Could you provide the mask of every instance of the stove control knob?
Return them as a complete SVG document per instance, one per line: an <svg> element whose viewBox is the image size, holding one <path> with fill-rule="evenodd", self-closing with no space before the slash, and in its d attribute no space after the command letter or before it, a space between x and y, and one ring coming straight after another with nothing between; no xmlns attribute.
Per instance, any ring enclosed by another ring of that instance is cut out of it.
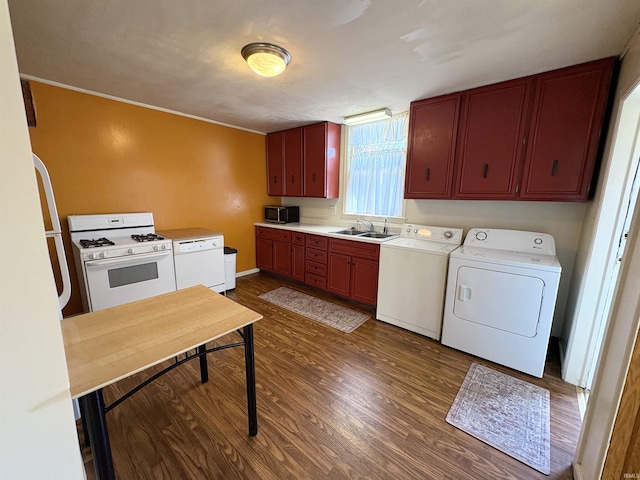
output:
<svg viewBox="0 0 640 480"><path fill-rule="evenodd" d="M93 253L89 253L91 254L88 254L87 258L90 260L93 260L95 257Z"/></svg>
<svg viewBox="0 0 640 480"><path fill-rule="evenodd" d="M158 251L159 250L159 246L157 245L156 244L153 248L154 251Z"/></svg>
<svg viewBox="0 0 640 480"><path fill-rule="evenodd" d="M100 258L105 258L106 256L106 252L102 252L99 254Z"/></svg>
<svg viewBox="0 0 640 480"><path fill-rule="evenodd" d="M446 239L451 239L453 237L453 233L450 231L445 231L444 234L443 234Z"/></svg>
<svg viewBox="0 0 640 480"><path fill-rule="evenodd" d="M129 254L132 254L136 251L132 248L129 248L128 251Z"/></svg>
<svg viewBox="0 0 640 480"><path fill-rule="evenodd" d="M411 230L411 228L409 227L408 228L407 226L406 231L408 234Z"/></svg>
<svg viewBox="0 0 640 480"><path fill-rule="evenodd" d="M418 230L419 229L414 229L413 232L415 234L417 234Z"/></svg>
<svg viewBox="0 0 640 480"><path fill-rule="evenodd" d="M167 246L166 245L162 245L161 248L162 250L166 250Z"/></svg>

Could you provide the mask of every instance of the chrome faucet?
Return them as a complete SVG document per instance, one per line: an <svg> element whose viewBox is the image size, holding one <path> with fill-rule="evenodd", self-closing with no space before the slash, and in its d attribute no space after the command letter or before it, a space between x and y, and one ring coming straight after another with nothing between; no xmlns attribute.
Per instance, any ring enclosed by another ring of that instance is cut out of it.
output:
<svg viewBox="0 0 640 480"><path fill-rule="evenodd" d="M383 231L384 234L388 233L387 220L385 217Z"/></svg>
<svg viewBox="0 0 640 480"><path fill-rule="evenodd" d="M367 231L372 232L374 231L374 226L372 221L357 219L356 222L361 224L367 228Z"/></svg>

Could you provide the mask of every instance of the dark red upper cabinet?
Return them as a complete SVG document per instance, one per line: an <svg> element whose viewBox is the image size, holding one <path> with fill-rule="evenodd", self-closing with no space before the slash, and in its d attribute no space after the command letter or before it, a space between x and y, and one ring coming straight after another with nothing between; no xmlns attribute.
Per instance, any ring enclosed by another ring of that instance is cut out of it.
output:
<svg viewBox="0 0 640 480"><path fill-rule="evenodd" d="M304 149L304 187L303 192L305 197L337 198L339 194L340 144L340 125L328 122L303 127Z"/></svg>
<svg viewBox="0 0 640 480"><path fill-rule="evenodd" d="M529 200L572 201L583 201L587 200L599 146L601 130L605 114L615 58L609 58L542 74L535 76L535 96L523 174L523 181L520 197Z"/></svg>
<svg viewBox="0 0 640 480"><path fill-rule="evenodd" d="M531 77L491 85L464 92L461 109L456 166L454 198L465 199L513 199L517 194L517 183L520 172L531 88Z"/></svg>
<svg viewBox="0 0 640 480"><path fill-rule="evenodd" d="M339 194L340 148L340 125L327 122L271 133L266 135L267 171L268 176L267 191L268 195L277 196L337 198Z"/></svg>
<svg viewBox="0 0 640 480"><path fill-rule="evenodd" d="M404 197L408 199L427 199L450 198L452 182L459 109L461 94L457 93L414 102L411 103Z"/></svg>
<svg viewBox="0 0 640 480"><path fill-rule="evenodd" d="M282 131L266 135L267 176L267 194L273 196L282 196L284 193L283 182L284 160L284 134Z"/></svg>
<svg viewBox="0 0 640 480"><path fill-rule="evenodd" d="M267 134L266 139L267 171L268 178L267 185L267 194L273 196L302 196L303 152L303 140L301 127L288 130Z"/></svg>

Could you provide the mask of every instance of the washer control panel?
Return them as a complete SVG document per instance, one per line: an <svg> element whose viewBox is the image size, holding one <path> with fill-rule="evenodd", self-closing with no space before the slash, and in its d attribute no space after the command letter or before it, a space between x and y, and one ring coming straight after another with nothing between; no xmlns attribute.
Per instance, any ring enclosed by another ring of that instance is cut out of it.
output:
<svg viewBox="0 0 640 480"><path fill-rule="evenodd" d="M488 248L526 253L537 253L547 255L556 255L555 242L553 236L543 233L523 231L496 229L474 228L468 232L464 242L464 246L471 246Z"/></svg>
<svg viewBox="0 0 640 480"><path fill-rule="evenodd" d="M433 226L410 224L405 223L402 228L401 237L406 238L418 239L458 244L458 245L462 242L463 230L458 228L439 227Z"/></svg>

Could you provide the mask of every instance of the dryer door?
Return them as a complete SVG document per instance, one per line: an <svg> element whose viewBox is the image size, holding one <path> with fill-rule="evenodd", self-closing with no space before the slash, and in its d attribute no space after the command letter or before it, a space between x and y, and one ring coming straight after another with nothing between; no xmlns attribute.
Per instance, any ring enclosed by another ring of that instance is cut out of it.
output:
<svg viewBox="0 0 640 480"><path fill-rule="evenodd" d="M532 337L536 335L544 289L544 283L540 278L466 266L461 266L457 272L456 291L453 310L454 315L461 319L527 337Z"/></svg>

